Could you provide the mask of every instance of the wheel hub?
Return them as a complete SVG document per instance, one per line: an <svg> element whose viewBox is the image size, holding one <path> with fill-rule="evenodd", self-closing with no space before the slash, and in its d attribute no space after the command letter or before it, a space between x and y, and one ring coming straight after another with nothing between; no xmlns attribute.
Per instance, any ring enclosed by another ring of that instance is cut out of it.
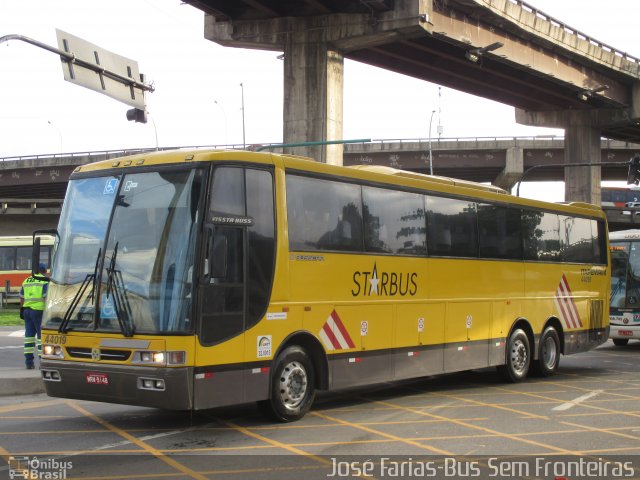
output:
<svg viewBox="0 0 640 480"><path fill-rule="evenodd" d="M288 408L293 409L299 406L304 399L307 389L308 380L306 371L300 362L291 362L285 366L280 377L280 393L283 404Z"/></svg>
<svg viewBox="0 0 640 480"><path fill-rule="evenodd" d="M557 351L557 347L555 342L552 337L547 337L543 345L542 356L544 364L547 368L552 368L555 364L558 352Z"/></svg>
<svg viewBox="0 0 640 480"><path fill-rule="evenodd" d="M526 347L523 341L519 339L515 341L511 350L511 362L514 370L519 374L523 373L525 369L528 360L527 351Z"/></svg>

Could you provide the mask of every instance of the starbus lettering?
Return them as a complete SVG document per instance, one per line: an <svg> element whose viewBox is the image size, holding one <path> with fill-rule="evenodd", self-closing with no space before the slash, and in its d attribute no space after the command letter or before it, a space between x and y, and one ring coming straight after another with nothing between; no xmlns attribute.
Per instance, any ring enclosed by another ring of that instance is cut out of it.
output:
<svg viewBox="0 0 640 480"><path fill-rule="evenodd" d="M418 274L414 272L388 272L386 271L378 272L375 262L372 271L354 271L353 278L354 288L350 291L354 297L359 296L414 296L417 292L418 288L417 281Z"/></svg>

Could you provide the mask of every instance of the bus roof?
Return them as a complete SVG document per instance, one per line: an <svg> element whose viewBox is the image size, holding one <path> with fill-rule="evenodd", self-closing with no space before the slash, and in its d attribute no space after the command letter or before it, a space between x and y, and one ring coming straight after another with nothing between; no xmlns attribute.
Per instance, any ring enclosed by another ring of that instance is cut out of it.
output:
<svg viewBox="0 0 640 480"><path fill-rule="evenodd" d="M476 198L483 198L488 200L562 212L605 218L604 213L600 207L582 202L562 203L552 203L511 196L504 190L495 186L451 178L436 176L401 170L385 166L359 165L347 167L330 165L305 157L267 152L256 152L244 150L217 150L198 149L194 150L172 150L151 152L97 162L77 167L73 173L86 173L108 169L131 168L146 166L213 161L233 161L252 162L264 164L279 164L286 169L300 170L312 173L332 175L338 177L358 179L365 181L393 184Z"/></svg>
<svg viewBox="0 0 640 480"><path fill-rule="evenodd" d="M31 246L33 242L33 237L30 235L26 236L0 236L0 246ZM54 241L54 237L47 235L43 235L40 236L42 245L52 245Z"/></svg>

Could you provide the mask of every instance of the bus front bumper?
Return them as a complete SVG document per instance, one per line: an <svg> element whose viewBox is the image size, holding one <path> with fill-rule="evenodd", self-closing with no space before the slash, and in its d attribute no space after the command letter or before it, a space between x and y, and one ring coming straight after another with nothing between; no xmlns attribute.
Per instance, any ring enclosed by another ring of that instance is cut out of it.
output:
<svg viewBox="0 0 640 480"><path fill-rule="evenodd" d="M41 372L46 392L49 396L94 401L151 407L172 410L188 410L192 408L193 388L193 367L166 368L74 362L42 359Z"/></svg>
<svg viewBox="0 0 640 480"><path fill-rule="evenodd" d="M640 339L640 325L620 325L610 324L610 333L609 338L614 339Z"/></svg>

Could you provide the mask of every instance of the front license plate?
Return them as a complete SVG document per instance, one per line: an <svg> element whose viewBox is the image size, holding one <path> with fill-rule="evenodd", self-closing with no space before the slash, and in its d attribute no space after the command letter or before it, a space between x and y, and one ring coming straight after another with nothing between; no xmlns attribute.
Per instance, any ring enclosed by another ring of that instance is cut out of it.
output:
<svg viewBox="0 0 640 480"><path fill-rule="evenodd" d="M109 385L108 374L87 372L86 375L86 380L88 384L101 385Z"/></svg>
<svg viewBox="0 0 640 480"><path fill-rule="evenodd" d="M618 333L619 335L624 336L633 336L633 332L632 331L624 330L619 330Z"/></svg>

